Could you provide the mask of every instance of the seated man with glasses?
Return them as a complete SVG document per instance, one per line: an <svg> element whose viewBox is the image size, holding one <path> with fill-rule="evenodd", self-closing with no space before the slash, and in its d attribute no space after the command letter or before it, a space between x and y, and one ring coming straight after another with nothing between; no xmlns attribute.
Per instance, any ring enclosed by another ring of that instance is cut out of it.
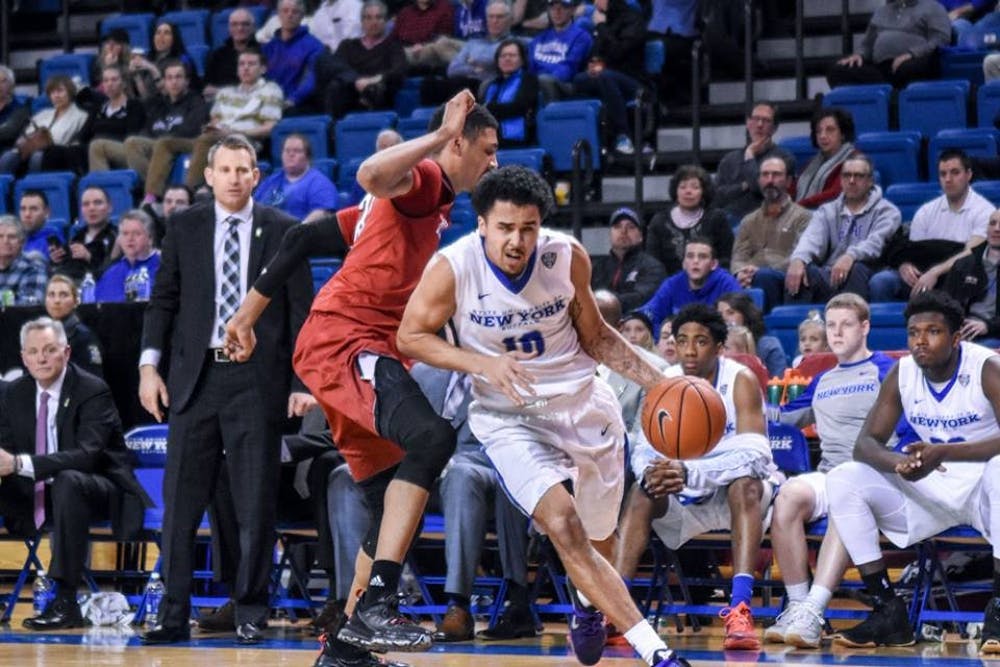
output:
<svg viewBox="0 0 1000 667"><path fill-rule="evenodd" d="M868 156L858 154L845 161L841 172L842 194L816 210L792 253L785 279L786 303L821 303L842 292L852 292L867 300L869 296L869 279L877 269L885 244L901 225L901 213L895 205L883 197L881 188L873 183L874 167Z"/></svg>

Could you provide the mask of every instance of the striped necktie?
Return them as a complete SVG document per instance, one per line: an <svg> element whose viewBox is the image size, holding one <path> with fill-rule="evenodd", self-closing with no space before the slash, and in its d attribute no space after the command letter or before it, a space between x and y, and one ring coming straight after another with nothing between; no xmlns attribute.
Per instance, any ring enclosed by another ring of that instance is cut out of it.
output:
<svg viewBox="0 0 1000 667"><path fill-rule="evenodd" d="M223 252L224 254L221 290L221 302L219 306L219 328L218 335L220 339L224 338L226 322L234 315L240 304L240 245L238 233L238 225L240 220L234 216L230 216L223 222L229 226L226 234Z"/></svg>

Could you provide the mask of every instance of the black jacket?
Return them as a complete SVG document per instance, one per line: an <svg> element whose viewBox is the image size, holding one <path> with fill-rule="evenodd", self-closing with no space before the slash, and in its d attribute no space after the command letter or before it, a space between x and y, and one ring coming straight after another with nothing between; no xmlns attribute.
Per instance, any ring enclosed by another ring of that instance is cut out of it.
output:
<svg viewBox="0 0 1000 667"><path fill-rule="evenodd" d="M986 242L972 248L971 254L955 262L945 278L944 290L961 303L968 317L971 305L983 299L987 292L990 282L983 263L983 254L986 248ZM993 315L986 323L988 328L986 336L991 338L1000 337L1000 313L995 307ZM993 276L994 282L998 276ZM1000 308L999 298L997 307Z"/></svg>
<svg viewBox="0 0 1000 667"><path fill-rule="evenodd" d="M623 312L630 312L648 301L667 277L667 273L662 263L638 246L629 250L621 262L612 254L595 258L592 265L592 276L591 283L592 289L608 289L619 298Z"/></svg>

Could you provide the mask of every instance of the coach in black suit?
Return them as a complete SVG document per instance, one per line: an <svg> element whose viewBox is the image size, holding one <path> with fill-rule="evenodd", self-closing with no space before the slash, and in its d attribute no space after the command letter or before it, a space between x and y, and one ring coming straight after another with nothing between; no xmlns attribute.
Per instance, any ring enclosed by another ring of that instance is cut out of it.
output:
<svg viewBox="0 0 1000 667"><path fill-rule="evenodd" d="M312 300L311 276L305 263L268 307L255 329L258 353L247 364L230 363L223 349L223 326L279 246L285 231L298 222L273 208L254 204L250 196L259 179L255 151L243 135L228 135L210 150L205 176L214 193L214 201L196 205L175 215L162 247L161 263L145 316L140 364L140 398L144 407L160 421L161 405L168 407L170 424L163 491L164 505L163 569L166 588L158 625L143 636L146 643L168 643L188 639L195 531L213 495L221 464L229 474L241 548L234 592L237 637L242 644L258 642L268 608L268 587L273 547L281 419L311 396L290 392L292 355L295 338ZM157 370L161 353L169 347L169 385L164 384Z"/></svg>
<svg viewBox="0 0 1000 667"><path fill-rule="evenodd" d="M116 539L133 540L142 527L144 507L153 505L133 474L133 458L124 443L121 424L107 383L69 363L70 349L62 324L47 317L25 323L21 330L22 360L29 373L8 385L0 395L0 511L9 532L25 537L35 535L43 523L52 526L52 553L49 573L57 584L57 598L38 616L24 620L24 626L38 631L83 626L83 620L75 598L89 551L88 531L93 520L111 518Z"/></svg>

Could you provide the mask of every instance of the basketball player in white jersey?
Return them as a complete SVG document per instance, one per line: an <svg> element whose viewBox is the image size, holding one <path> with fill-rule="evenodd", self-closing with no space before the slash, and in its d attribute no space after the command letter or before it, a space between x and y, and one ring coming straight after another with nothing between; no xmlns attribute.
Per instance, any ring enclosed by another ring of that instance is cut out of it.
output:
<svg viewBox="0 0 1000 667"><path fill-rule="evenodd" d="M732 594L730 605L719 614L725 619L724 649L753 650L761 648L750 609L755 567L773 486L774 467L766 431L762 393L756 377L748 368L722 355L728 329L721 315L712 307L702 304L691 304L683 308L673 319L678 359L684 373L708 380L722 396L727 411L723 438L707 456L687 461L671 460L656 452L640 432L632 446L631 466L639 482L631 491L620 525L619 551L615 565L625 578L632 577L648 540L650 525L668 548L676 550L697 534L730 528L733 558Z"/></svg>
<svg viewBox="0 0 1000 667"><path fill-rule="evenodd" d="M512 165L485 175L471 197L479 217L478 232L460 239L432 260L408 303L396 340L402 353L435 366L468 373L473 379L469 423L498 472L509 497L549 536L577 590L570 625L571 640L578 660L587 666L599 662L605 639L604 616L618 627L649 666L676 667L688 664L667 647L638 611L625 586L602 553L610 555L622 493L625 431L619 405L605 382L594 376L598 361L649 390L665 377L644 359L612 328L603 322L590 287L590 263L586 251L572 237L540 227L552 206L551 189L536 172ZM451 318L459 348L436 335Z"/></svg>
<svg viewBox="0 0 1000 667"><path fill-rule="evenodd" d="M995 573L1000 571L1000 457L1000 429L996 420L1000 410L1000 358L990 349L961 341L962 307L944 292L930 291L913 295L904 313L911 356L902 358L884 379L875 404L863 426L854 447L854 460L837 466L826 477L831 516L846 549L875 601L874 610L864 622L835 636L833 643L852 647L903 646L915 643L904 600L895 595L879 545L879 530L898 547L906 547L956 525L969 524L982 533L993 546ZM1000 606L995 596L987 606L982 648L983 652L1000 652ZM922 442L908 447L909 456L885 448L902 414ZM994 596L1000 595L1000 574L994 574Z"/></svg>

